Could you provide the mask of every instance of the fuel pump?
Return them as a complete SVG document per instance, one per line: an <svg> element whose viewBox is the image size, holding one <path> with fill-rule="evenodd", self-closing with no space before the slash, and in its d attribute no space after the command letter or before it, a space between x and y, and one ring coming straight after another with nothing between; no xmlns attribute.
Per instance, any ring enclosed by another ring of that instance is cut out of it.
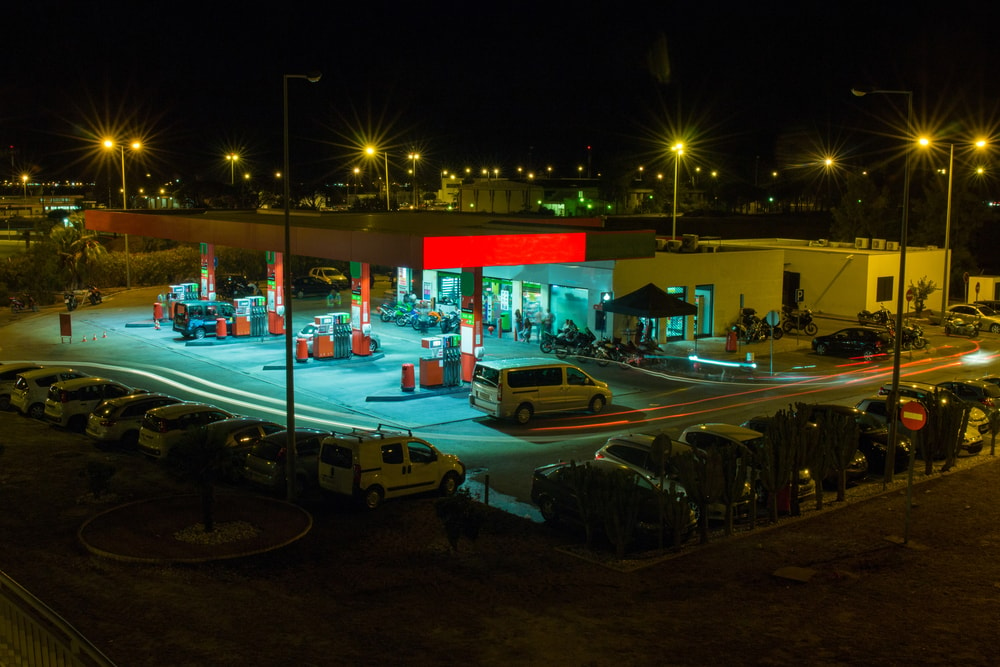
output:
<svg viewBox="0 0 1000 667"><path fill-rule="evenodd" d="M330 314L332 321L333 347L334 358L340 359L349 358L353 355L352 342L352 326L350 313L342 312Z"/></svg>
<svg viewBox="0 0 1000 667"><path fill-rule="evenodd" d="M330 359L335 357L334 334L334 315L316 315L314 319L315 330L313 336L313 358L317 360Z"/></svg>
<svg viewBox="0 0 1000 667"><path fill-rule="evenodd" d="M251 335L251 300L248 298L239 298L233 300L235 310L233 328L233 336L235 337Z"/></svg>

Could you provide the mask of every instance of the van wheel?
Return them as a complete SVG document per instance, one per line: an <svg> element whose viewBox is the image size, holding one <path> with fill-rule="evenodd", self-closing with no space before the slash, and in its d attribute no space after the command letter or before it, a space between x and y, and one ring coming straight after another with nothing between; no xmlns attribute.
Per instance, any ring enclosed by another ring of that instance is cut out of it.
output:
<svg viewBox="0 0 1000 667"><path fill-rule="evenodd" d="M194 330L194 338L199 340L205 338L206 334L204 327L199 327Z"/></svg>
<svg viewBox="0 0 1000 667"><path fill-rule="evenodd" d="M591 413L596 414L602 412L606 404L606 401L604 397L600 395L592 397L589 407Z"/></svg>
<svg viewBox="0 0 1000 667"><path fill-rule="evenodd" d="M514 416L518 424L527 424L533 416L533 408L528 404L522 404L516 409Z"/></svg>
<svg viewBox="0 0 1000 667"><path fill-rule="evenodd" d="M26 415L31 418L38 420L44 419L44 404L40 403L36 403L31 405L27 408Z"/></svg>
<svg viewBox="0 0 1000 667"><path fill-rule="evenodd" d="M459 485L457 474L449 472L445 475L440 484L439 489L442 496L449 497L454 495Z"/></svg>
<svg viewBox="0 0 1000 667"><path fill-rule="evenodd" d="M381 487L374 485L364 491L363 502L366 509L370 510L374 510L380 507L384 497L384 493Z"/></svg>

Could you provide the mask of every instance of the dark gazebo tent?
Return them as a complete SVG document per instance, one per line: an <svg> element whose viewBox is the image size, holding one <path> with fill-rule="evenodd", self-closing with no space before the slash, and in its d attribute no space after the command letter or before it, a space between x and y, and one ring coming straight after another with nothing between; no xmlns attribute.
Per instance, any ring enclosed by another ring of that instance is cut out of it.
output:
<svg viewBox="0 0 1000 667"><path fill-rule="evenodd" d="M602 304L603 311L627 315L657 319L697 314L697 307L667 293L652 283L649 284L621 297L607 301Z"/></svg>

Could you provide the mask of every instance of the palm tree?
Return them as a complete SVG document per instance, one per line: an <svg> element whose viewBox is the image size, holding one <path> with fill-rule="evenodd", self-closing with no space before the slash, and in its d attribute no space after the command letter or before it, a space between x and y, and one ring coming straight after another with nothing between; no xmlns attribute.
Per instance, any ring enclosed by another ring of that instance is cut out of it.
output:
<svg viewBox="0 0 1000 667"><path fill-rule="evenodd" d="M100 244L97 234L84 228L82 220L77 213L69 217L70 226L66 226L54 228L50 236L51 240L55 246L61 267L66 272L70 288L75 289L83 285L83 280L98 257L106 252L104 246Z"/></svg>

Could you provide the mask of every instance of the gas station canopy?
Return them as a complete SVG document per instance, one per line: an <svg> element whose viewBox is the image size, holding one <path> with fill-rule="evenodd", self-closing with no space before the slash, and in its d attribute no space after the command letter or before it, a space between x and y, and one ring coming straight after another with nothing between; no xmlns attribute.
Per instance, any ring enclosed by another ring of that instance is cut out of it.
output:
<svg viewBox="0 0 1000 667"><path fill-rule="evenodd" d="M654 257L656 236L653 229L608 229L604 218L499 218L487 215L438 212L351 213L321 213L298 210L290 211L290 254L390 266L403 266L415 269L434 269L580 262ZM97 209L85 211L85 227L90 230L267 251L281 251L284 247L284 212L280 210L238 211L214 210L137 210L121 211Z"/></svg>

